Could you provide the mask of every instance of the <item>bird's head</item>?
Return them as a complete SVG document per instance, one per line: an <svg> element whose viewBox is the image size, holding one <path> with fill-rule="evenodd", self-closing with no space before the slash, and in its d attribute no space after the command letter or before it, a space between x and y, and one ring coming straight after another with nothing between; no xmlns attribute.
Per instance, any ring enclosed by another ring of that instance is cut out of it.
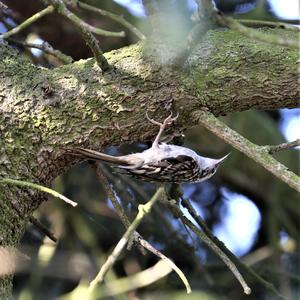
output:
<svg viewBox="0 0 300 300"><path fill-rule="evenodd" d="M201 156L201 160L200 164L203 171L203 172L202 176L204 177L203 179L205 180L213 176L216 172L218 168L221 164L230 154L229 152L227 155L219 159L203 158Z"/></svg>

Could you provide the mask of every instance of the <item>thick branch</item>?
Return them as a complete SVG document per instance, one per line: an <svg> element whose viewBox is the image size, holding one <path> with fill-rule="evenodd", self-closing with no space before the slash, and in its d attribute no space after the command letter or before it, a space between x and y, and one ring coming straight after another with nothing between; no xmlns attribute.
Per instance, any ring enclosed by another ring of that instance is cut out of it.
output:
<svg viewBox="0 0 300 300"><path fill-rule="evenodd" d="M145 120L145 111L151 112L158 120L169 114L168 109L178 110L180 127L187 128L198 123L189 116L195 111L206 107L215 115L226 114L251 108L265 109L290 108L297 107L299 103L297 59L299 54L295 51L253 42L231 32L215 31L208 34L188 61L184 70L171 70L157 65L161 58L157 47L154 52L146 44L142 43L111 52L105 56L112 67L111 71L104 74L97 68L93 59L83 60L51 70L35 67L7 46L0 45L0 78L0 96L2 100L0 104L1 132L10 132L0 144L2 149L14 145L22 145L27 151L19 155L12 155L15 151L6 151L2 159L7 160L6 165L22 165L21 159L31 161L33 156L38 158L29 169L36 178L28 178L28 166L9 175L10 179L25 178L32 182L50 181L59 174L66 165L53 149L66 145L80 145L101 149L107 146L129 142L150 140L157 130ZM168 51L171 60L174 53Z"/></svg>
<svg viewBox="0 0 300 300"><path fill-rule="evenodd" d="M81 145L99 149L122 143L148 140L154 136L156 129L145 121L145 112L150 111L155 119L161 119L168 114L170 109L179 112L179 123L183 129L197 124L197 119L191 119L192 113L205 107L216 116L249 109L274 109L286 107L293 108L299 106L298 63L298 51L257 42L230 31L209 31L187 62L184 70L170 70L167 66L177 54L173 48L161 50L158 45L149 47L150 41L110 52L105 55L111 67L104 75L97 67L94 59L82 60L72 64L49 70L34 66L17 52L0 41L0 177L30 182L42 183L49 182L73 162L68 161L59 150L62 145ZM27 190L12 185L0 190L0 242L5 245L14 245L18 242L33 211L41 202L40 194L35 191ZM0 281L0 297L4 299L11 281L9 279ZM283 33L292 37L294 32ZM290 174L284 168L282 174Z"/></svg>

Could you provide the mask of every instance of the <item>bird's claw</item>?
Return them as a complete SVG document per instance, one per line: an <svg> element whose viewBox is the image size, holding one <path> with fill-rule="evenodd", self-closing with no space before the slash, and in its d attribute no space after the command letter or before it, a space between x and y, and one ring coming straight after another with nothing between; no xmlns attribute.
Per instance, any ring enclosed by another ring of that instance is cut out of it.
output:
<svg viewBox="0 0 300 300"><path fill-rule="evenodd" d="M179 114L178 112L176 116L172 118L172 111L171 113L163 122L163 124L167 125L171 124L175 121L176 121L179 115Z"/></svg>
<svg viewBox="0 0 300 300"><path fill-rule="evenodd" d="M172 124L175 120L176 121L179 115L177 112L177 115L174 117L172 117L172 111L171 114L161 123L157 121L156 121L148 116L148 114L146 111L146 116L147 120L153 124L157 125L161 127L166 127L164 126Z"/></svg>

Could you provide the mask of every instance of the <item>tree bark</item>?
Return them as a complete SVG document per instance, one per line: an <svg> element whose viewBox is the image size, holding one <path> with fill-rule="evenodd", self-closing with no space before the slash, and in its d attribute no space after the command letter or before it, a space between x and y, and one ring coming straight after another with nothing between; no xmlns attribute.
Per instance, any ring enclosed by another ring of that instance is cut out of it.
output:
<svg viewBox="0 0 300 300"><path fill-rule="evenodd" d="M297 51L253 41L230 31L210 31L190 56L182 69L170 68L170 62L176 56L176 51L160 47L152 41L138 44L107 53L106 57L113 68L110 72L103 74L96 65L94 59L83 60L51 70L34 66L28 60L6 45L0 43L0 177L18 179L43 184L47 184L72 163L59 149L62 146L82 145L100 150L110 145L119 145L123 143L148 140L155 135L157 128L145 121L145 111L156 119L161 119L172 109L179 113L179 128L184 129L195 125L196 120L192 120L190 116L196 110L207 109L217 116L250 109L269 109L290 108L299 107L299 93L297 60L298 56ZM30 216L42 200L39 193L12 186L0 186L0 246L14 246L18 244ZM7 299L11 288L11 276L0 280L0 299ZM281 34L279 30L271 32Z"/></svg>

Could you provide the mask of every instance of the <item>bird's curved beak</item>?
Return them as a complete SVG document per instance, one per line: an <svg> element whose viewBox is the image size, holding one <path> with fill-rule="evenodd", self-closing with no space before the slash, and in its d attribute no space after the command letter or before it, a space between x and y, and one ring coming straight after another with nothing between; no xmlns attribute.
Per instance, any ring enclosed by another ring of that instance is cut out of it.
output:
<svg viewBox="0 0 300 300"><path fill-rule="evenodd" d="M220 159L219 159L217 163L218 165L222 163L231 153L230 151L229 153Z"/></svg>

